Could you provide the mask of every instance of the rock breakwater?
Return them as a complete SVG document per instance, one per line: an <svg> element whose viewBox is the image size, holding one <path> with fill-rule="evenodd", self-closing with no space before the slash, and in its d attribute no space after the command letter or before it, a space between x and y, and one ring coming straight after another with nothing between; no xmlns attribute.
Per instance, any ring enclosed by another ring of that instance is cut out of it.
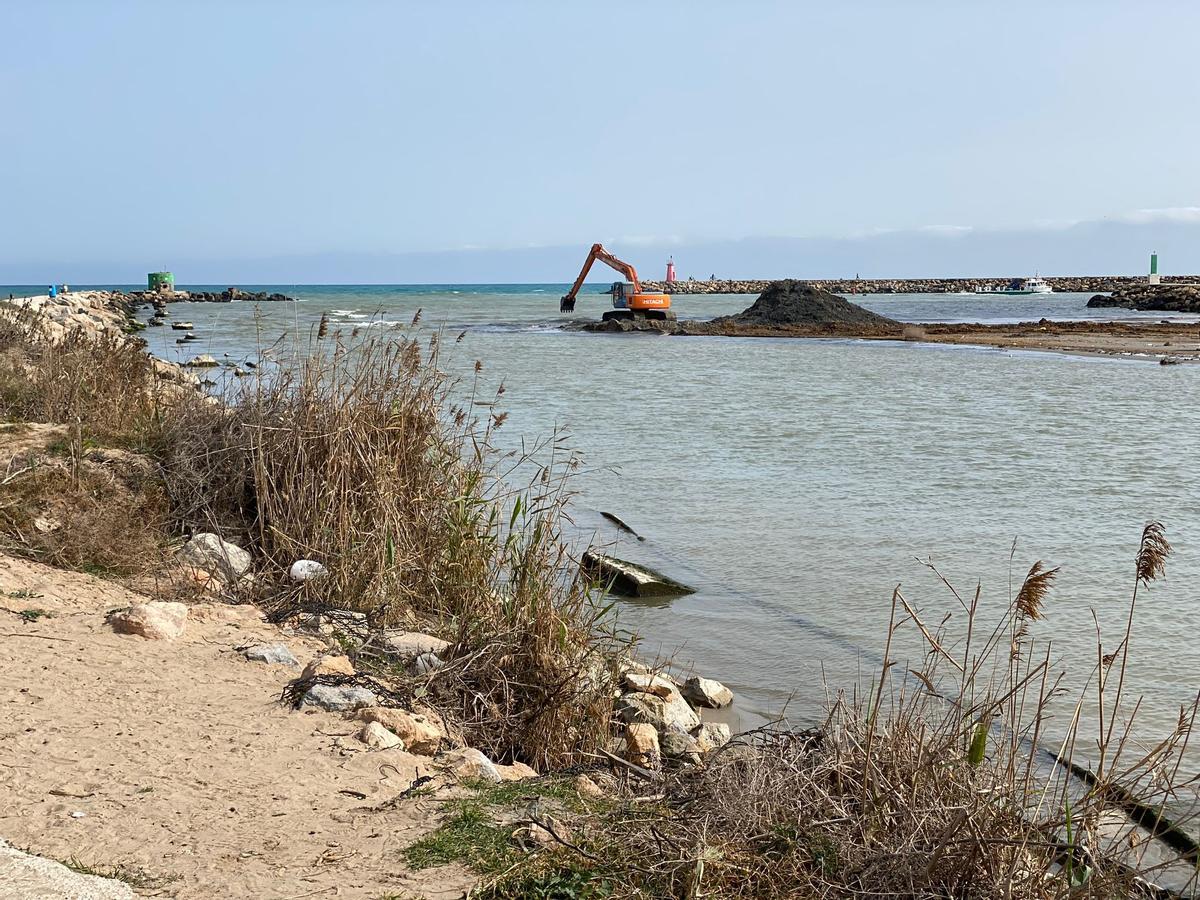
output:
<svg viewBox="0 0 1200 900"><path fill-rule="evenodd" d="M140 292L132 292L129 296L137 302L147 302L157 305L175 302L294 302L295 298L276 292L256 291L247 291L233 286L219 292L191 291L155 292L148 291Z"/></svg>
<svg viewBox="0 0 1200 900"><path fill-rule="evenodd" d="M1180 284L1169 283L1160 285L1136 285L1122 288L1110 294L1098 294L1089 300L1087 306L1091 308L1122 308L1141 311L1152 311L1200 313L1200 284Z"/></svg>
<svg viewBox="0 0 1200 900"><path fill-rule="evenodd" d="M810 280L809 284L836 294L859 293L945 293L973 292L978 289L1002 287L1010 281L1010 277L983 277L973 278L848 279ZM773 281L748 279L744 280L721 280L662 282L653 281L641 282L644 290L680 294L758 294L765 290ZM1144 284L1145 276L1057 276L1044 278L1056 292L1108 292ZM1200 275L1164 276L1164 285L1200 285Z"/></svg>

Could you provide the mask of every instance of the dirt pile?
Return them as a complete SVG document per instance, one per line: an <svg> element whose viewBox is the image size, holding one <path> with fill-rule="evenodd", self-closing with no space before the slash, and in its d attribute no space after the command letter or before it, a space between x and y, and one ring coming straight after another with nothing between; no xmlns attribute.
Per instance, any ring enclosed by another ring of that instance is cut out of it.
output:
<svg viewBox="0 0 1200 900"><path fill-rule="evenodd" d="M900 323L869 311L825 290L813 286L808 282L790 279L773 282L751 306L739 314L715 319L714 324L762 326L842 326L899 327Z"/></svg>

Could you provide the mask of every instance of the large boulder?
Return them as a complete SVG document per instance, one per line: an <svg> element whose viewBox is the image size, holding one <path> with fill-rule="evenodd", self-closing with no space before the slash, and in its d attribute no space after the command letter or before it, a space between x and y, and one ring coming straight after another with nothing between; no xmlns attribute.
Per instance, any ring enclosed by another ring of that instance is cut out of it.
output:
<svg viewBox="0 0 1200 900"><path fill-rule="evenodd" d="M710 722L703 724L692 732L698 748L701 753L709 753L722 747L731 740L731 730L727 724Z"/></svg>
<svg viewBox="0 0 1200 900"><path fill-rule="evenodd" d="M197 533L181 549L178 554L180 561L203 569L221 577L228 583L236 582L249 572L253 560L248 552L212 533Z"/></svg>
<svg viewBox="0 0 1200 900"><path fill-rule="evenodd" d="M373 706L368 708L360 709L357 714L358 719L367 723L376 722L398 737L409 751L416 754L429 755L436 753L447 739L447 732L441 724L432 717L397 708Z"/></svg>
<svg viewBox="0 0 1200 900"><path fill-rule="evenodd" d="M381 750L397 748L404 749L403 741L381 724L377 722L366 722L359 734L359 739L372 749Z"/></svg>
<svg viewBox="0 0 1200 900"><path fill-rule="evenodd" d="M333 711L346 711L375 706L378 702L378 697L369 689L354 685L342 685L314 684L307 692L301 701L302 705L319 707Z"/></svg>
<svg viewBox="0 0 1200 900"><path fill-rule="evenodd" d="M380 641L382 648L387 652L411 660L428 653L441 654L450 647L450 642L434 636L418 632L398 631L387 631L382 634Z"/></svg>
<svg viewBox="0 0 1200 900"><path fill-rule="evenodd" d="M285 644L259 644L244 649L243 654L248 660L252 661L298 667L299 661Z"/></svg>
<svg viewBox="0 0 1200 900"><path fill-rule="evenodd" d="M718 681L697 676L693 676L686 681L681 690L684 697L694 706L713 709L719 709L730 705L734 698L732 691Z"/></svg>
<svg viewBox="0 0 1200 900"><path fill-rule="evenodd" d="M497 765L479 750L472 748L461 748L441 755L436 759L437 766L460 781L466 779L487 781L497 783L505 780Z"/></svg>
<svg viewBox="0 0 1200 900"><path fill-rule="evenodd" d="M654 694L635 692L623 696L616 701L614 708L622 720L628 724L647 724L662 732L673 730L688 733L700 725L702 720L678 692L666 698Z"/></svg>
<svg viewBox="0 0 1200 900"><path fill-rule="evenodd" d="M114 630L119 633L139 635L150 640L173 640L181 636L185 630L189 607L181 603L155 601L146 603L136 604L127 609L114 613L109 620Z"/></svg>
<svg viewBox="0 0 1200 900"><path fill-rule="evenodd" d="M680 596L695 593L693 589L650 567L620 559L590 548L581 556L581 570L590 577L602 583L610 593L622 596L641 597Z"/></svg>
<svg viewBox="0 0 1200 900"><path fill-rule="evenodd" d="M669 677L660 674L644 673L628 671L623 674L623 686L627 691L653 694L663 698L669 698L678 692L676 685Z"/></svg>
<svg viewBox="0 0 1200 900"><path fill-rule="evenodd" d="M647 769L655 770L661 765L661 753L658 731L651 725L642 723L627 724L625 735L626 747L626 757L629 762Z"/></svg>
<svg viewBox="0 0 1200 900"><path fill-rule="evenodd" d="M322 654L312 659L304 668L301 678L307 680L323 675L332 675L353 676L355 672L354 666L348 657L343 654Z"/></svg>

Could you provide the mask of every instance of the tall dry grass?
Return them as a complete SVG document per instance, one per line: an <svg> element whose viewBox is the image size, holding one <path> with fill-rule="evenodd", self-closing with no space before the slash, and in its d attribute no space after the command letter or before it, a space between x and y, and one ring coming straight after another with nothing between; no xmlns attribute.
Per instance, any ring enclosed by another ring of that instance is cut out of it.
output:
<svg viewBox="0 0 1200 900"><path fill-rule="evenodd" d="M883 666L866 694L836 693L820 726L799 733L776 726L748 736L718 754L706 767L645 788L653 797L637 798L609 813L577 859L613 897L730 898L954 897L961 898L1189 897L1196 889L1195 778L1183 765L1197 704L1181 709L1175 729L1145 745L1137 739L1136 708L1125 684L1138 596L1161 574L1170 549L1161 526L1153 522L1144 530L1132 572L1135 586L1125 630L1112 645L1100 639L1088 686L1075 696L1066 693L1046 645L1030 637L1052 598L1055 571L1035 562L998 622L981 621L979 590L963 597L946 581L954 616L966 619L964 637L951 641L951 623L939 612L934 626L896 589ZM891 650L909 630L924 644L925 656L909 670ZM501 881L493 886L495 896L509 896ZM1100 736L1090 745L1083 734Z"/></svg>
<svg viewBox="0 0 1200 900"><path fill-rule="evenodd" d="M480 396L480 365L471 384L454 384L444 373L439 334L425 344L412 339L321 337L319 332L308 345L277 354L281 361L229 386L224 406L193 405L171 420L164 465L175 510L194 527L215 528L240 537L254 550L264 573L284 573L296 559L316 559L329 569L328 577L299 586L280 585L272 600L279 611L349 609L366 613L372 626L429 629L455 644L446 666L429 682L411 688L453 719L471 744L503 760L518 759L541 766L573 762L602 745L609 732L610 683L602 609L570 558L560 528L569 491L570 459L555 458L552 440L541 464L525 461L532 474L521 488L512 487L513 460L501 460L491 443L504 415L493 411L496 395Z"/></svg>
<svg viewBox="0 0 1200 900"><path fill-rule="evenodd" d="M77 328L58 334L50 330L39 315L8 309L0 317L0 414L5 420L59 423L77 427L84 436L111 445L147 446L156 443L165 407L179 395L173 385L162 377L154 361L140 343L115 332L96 333Z"/></svg>

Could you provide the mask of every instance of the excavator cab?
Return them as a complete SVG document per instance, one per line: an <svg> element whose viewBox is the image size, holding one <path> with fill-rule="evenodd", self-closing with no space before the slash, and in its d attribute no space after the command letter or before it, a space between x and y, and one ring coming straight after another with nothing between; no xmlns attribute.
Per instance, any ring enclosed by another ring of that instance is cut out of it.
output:
<svg viewBox="0 0 1200 900"><path fill-rule="evenodd" d="M612 298L612 304L614 309L628 309L630 306L629 300L635 292L632 282L614 282L608 292Z"/></svg>

